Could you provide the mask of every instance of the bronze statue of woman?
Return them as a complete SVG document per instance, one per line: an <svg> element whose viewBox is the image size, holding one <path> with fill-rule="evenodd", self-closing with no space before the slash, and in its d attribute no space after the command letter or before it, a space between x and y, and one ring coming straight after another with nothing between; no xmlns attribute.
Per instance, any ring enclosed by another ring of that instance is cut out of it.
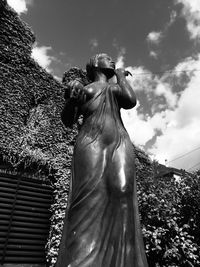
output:
<svg viewBox="0 0 200 267"><path fill-rule="evenodd" d="M84 87L78 80L70 82L68 88L68 95L69 99L62 113L62 121L66 126L70 126L74 121L76 112L83 115L83 124L77 138L74 149L69 207L66 214L58 259L55 267L148 267L141 233L136 192L136 184L133 146L121 120L120 113L121 108L128 109L133 108L136 104L136 95L126 79L128 72L123 69L115 69L115 65L111 58L105 54L98 54L90 60L86 67L88 77L92 82ZM116 82L108 82L116 74Z"/></svg>

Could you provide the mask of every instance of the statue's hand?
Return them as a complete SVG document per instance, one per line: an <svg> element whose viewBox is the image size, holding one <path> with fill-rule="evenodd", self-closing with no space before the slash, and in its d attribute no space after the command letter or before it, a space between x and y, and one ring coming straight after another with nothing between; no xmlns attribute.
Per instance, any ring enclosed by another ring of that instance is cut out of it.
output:
<svg viewBox="0 0 200 267"><path fill-rule="evenodd" d="M70 89L70 99L76 103L77 104L83 104L85 102L86 98L86 96L83 89L84 87L82 83L78 80L74 80L70 82L69 81L68 85Z"/></svg>
<svg viewBox="0 0 200 267"><path fill-rule="evenodd" d="M132 77L132 74L128 71L122 68L119 68L115 70L116 75L119 76L121 75L126 76L131 75Z"/></svg>

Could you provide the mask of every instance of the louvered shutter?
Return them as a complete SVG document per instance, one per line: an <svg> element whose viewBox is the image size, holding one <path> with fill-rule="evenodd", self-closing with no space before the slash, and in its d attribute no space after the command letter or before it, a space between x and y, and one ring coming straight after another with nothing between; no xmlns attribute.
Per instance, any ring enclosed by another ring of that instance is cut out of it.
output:
<svg viewBox="0 0 200 267"><path fill-rule="evenodd" d="M45 263L45 245L47 240L50 224L50 214L49 209L52 202L52 188L47 184L39 180L21 177L19 176L2 173L0 173L0 264L11 263L22 263L41 264Z"/></svg>

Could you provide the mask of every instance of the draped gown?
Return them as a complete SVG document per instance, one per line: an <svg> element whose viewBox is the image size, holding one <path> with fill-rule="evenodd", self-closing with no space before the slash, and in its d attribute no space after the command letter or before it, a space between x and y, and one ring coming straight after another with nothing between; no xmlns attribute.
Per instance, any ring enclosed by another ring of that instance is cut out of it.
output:
<svg viewBox="0 0 200 267"><path fill-rule="evenodd" d="M134 155L133 146L127 133L123 125L120 115L120 108L113 85L107 85L100 92L96 93L94 97L85 104L84 113L84 122L76 141L72 165L72 172L70 200L70 204L65 217L62 237L56 267L148 267L140 228L136 190Z"/></svg>

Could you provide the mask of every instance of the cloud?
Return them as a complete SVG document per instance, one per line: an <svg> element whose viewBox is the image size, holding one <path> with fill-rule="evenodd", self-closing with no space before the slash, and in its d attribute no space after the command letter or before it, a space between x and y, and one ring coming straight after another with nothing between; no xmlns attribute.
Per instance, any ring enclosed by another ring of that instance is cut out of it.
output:
<svg viewBox="0 0 200 267"><path fill-rule="evenodd" d="M160 43L163 37L163 33L159 32L151 31L153 32L151 32L147 35L146 39L148 43L150 52L149 51L149 56L155 59L157 59L159 54L158 50L158 46Z"/></svg>
<svg viewBox="0 0 200 267"><path fill-rule="evenodd" d="M140 146L144 146L147 141L151 139L154 135L154 130L149 123L145 119L143 115L139 114L140 102L141 101L137 100L137 104L135 108L130 110L126 110L122 109L121 112L122 119L125 127L133 143ZM134 90L135 91L142 91L147 89L152 77L151 73L141 66L139 67L134 67L130 66L125 69L129 71L134 75L132 76L128 76L127 79ZM116 62L116 68L125 68L124 64L126 49L124 48L119 49L119 50ZM140 75L141 74L145 72L145 71L149 73L150 74L149 78L148 76ZM141 131L142 128L142 133Z"/></svg>
<svg viewBox="0 0 200 267"><path fill-rule="evenodd" d="M182 62L178 63L176 67L175 66L175 71L178 73L175 75L180 76L182 72L186 71L188 76L192 76L198 74L197 72L200 70L200 54L196 54L195 56L188 57L183 60Z"/></svg>
<svg viewBox="0 0 200 267"><path fill-rule="evenodd" d="M158 136L155 144L149 152L153 153L156 159L160 162L164 164L166 158L169 162L169 166L174 166L178 168L183 168L187 170L188 169L198 163L200 158L200 152L193 155L182 157L181 159L173 161L173 159L176 159L178 155L183 155L195 148L200 146L199 142L200 130L198 126L200 124L200 120L197 119L188 123L183 127L178 127L177 122L176 113L171 114L172 122L167 124L165 120L168 118L163 118L165 122L166 128L161 136Z"/></svg>
<svg viewBox="0 0 200 267"><path fill-rule="evenodd" d="M42 67L45 69L46 69L46 71L50 72L53 70L50 67L51 63L56 60L56 58L48 54L52 51L52 47L50 46L37 46L37 43L36 46L32 49L32 53L31 55L34 60Z"/></svg>
<svg viewBox="0 0 200 267"><path fill-rule="evenodd" d="M148 70L143 67L144 66L135 67L129 66L125 69L128 70L132 75L133 76L128 76L127 79L132 87L136 92L138 91L142 91L147 94L146 95L153 91L154 79L152 73Z"/></svg>
<svg viewBox="0 0 200 267"><path fill-rule="evenodd" d="M149 56L156 59L158 58L158 52L156 52L152 50L151 52L150 50Z"/></svg>
<svg viewBox="0 0 200 267"><path fill-rule="evenodd" d="M121 112L122 119L131 139L133 143L140 146L144 146L148 141L152 139L156 132L156 129L152 126L150 117L146 117L139 111L141 107L140 101L141 100L137 99L137 105L134 109L126 110L122 109ZM131 72L133 76L128 76L127 79L135 92L141 93L141 92L147 96L153 92L153 87L154 81L152 73L143 67L144 66L135 67L130 66L125 69ZM116 65L120 67L124 68L124 53L119 53ZM125 50L121 51L124 52Z"/></svg>
<svg viewBox="0 0 200 267"><path fill-rule="evenodd" d="M125 69L128 70L132 75L131 77L130 74L127 78L127 79L132 87L135 91L139 91L146 90L147 86L148 88L153 79L152 74L149 70L145 69L146 68L142 66L136 67L129 66ZM118 52L116 63L116 68L125 68L125 64L125 59L126 49L123 47L121 47Z"/></svg>
<svg viewBox="0 0 200 267"><path fill-rule="evenodd" d="M118 51L118 53L116 63L116 68L124 68L124 63L125 59L126 49L123 47L117 47Z"/></svg>
<svg viewBox="0 0 200 267"><path fill-rule="evenodd" d="M190 35L190 38L193 39L200 38L200 1L198 0L175 0L175 3L178 4L182 4L182 9L181 14L185 19L187 23L187 29Z"/></svg>
<svg viewBox="0 0 200 267"><path fill-rule="evenodd" d="M27 13L28 9L27 6L32 4L33 2L33 0L7 0L8 5L9 5L19 14L23 13Z"/></svg>
<svg viewBox="0 0 200 267"><path fill-rule="evenodd" d="M162 33L160 32L153 31L151 32L147 35L147 41L150 43L158 45L160 42L162 37Z"/></svg>
<svg viewBox="0 0 200 267"><path fill-rule="evenodd" d="M126 48L122 46L119 45L116 39L114 39L112 45L117 51L117 58L115 64L117 69L118 68L124 68L125 57L126 53Z"/></svg>
<svg viewBox="0 0 200 267"><path fill-rule="evenodd" d="M68 56L67 54L61 51L62 52L57 52L50 46L44 46L46 45L41 46L36 43L32 50L31 57L43 68L54 76L54 78L61 82L63 74L63 69L69 69L71 66L71 62L73 59L69 57ZM63 60L63 57L67 58L65 59L67 60Z"/></svg>
<svg viewBox="0 0 200 267"><path fill-rule="evenodd" d="M137 101L137 105L134 109L128 110L126 110L122 109L121 112L122 119L126 129L129 134L130 138L131 138L132 142L140 146L144 146L146 142L150 140L154 135L155 133L153 128L149 122L149 121L144 120L143 116L139 115L138 113L138 109L140 105L139 101Z"/></svg>
<svg viewBox="0 0 200 267"><path fill-rule="evenodd" d="M188 169L200 161L200 150L195 153L175 161L170 161L177 157L177 155L183 155L187 152L199 146L200 146L200 107L199 102L200 96L200 92L199 88L200 80L199 72L198 72L200 65L200 54L195 58L187 58L176 66L175 70L187 70L189 65L191 71L187 73L189 80L186 88L182 92L180 97L174 110L167 110L162 113L162 135L158 136L155 143L150 151L155 154L158 160L163 163L165 159L172 162L169 165L175 166L179 168L183 168ZM176 74L179 76L182 75L181 72ZM157 114L158 118L161 114Z"/></svg>
<svg viewBox="0 0 200 267"><path fill-rule="evenodd" d="M194 57L190 57L186 58L176 66L172 72L166 72L161 77L153 74L142 66L136 67L130 66L125 68L131 72L133 76L128 76L128 80L134 90L138 96L138 103L135 109L121 111L123 121L132 141L137 145L145 147L150 140L155 139L155 141L151 147L148 147L148 152L155 155L155 158L164 164L166 159L170 161L170 165L179 168L189 169L200 161L200 149L193 153L176 161L171 161L179 155L182 155L197 147L200 147L200 107L199 102L200 96L200 92L199 88L200 80L199 72L200 68L200 53ZM151 110L149 113L141 112L142 102L146 98L146 103L150 102ZM176 84L182 85L181 90L177 93L174 88ZM184 76L188 76L184 85L184 88L182 80ZM124 63L123 59L119 57L120 64L124 67Z"/></svg>
<svg viewBox="0 0 200 267"><path fill-rule="evenodd" d="M147 43L148 41L149 51L149 55L151 58L158 59L159 56L161 51L159 51L158 46L161 42L167 36L167 32L168 30L175 21L177 17L177 12L173 10L172 10L170 14L170 18L168 22L167 22L162 30L163 31L153 31L148 34L146 38Z"/></svg>
<svg viewBox="0 0 200 267"><path fill-rule="evenodd" d="M160 81L158 78L157 81L157 85L154 92L156 96L163 96L165 99L168 106L168 108L174 108L176 106L178 97L177 94L173 93L171 87L171 85L166 82L165 83L161 77Z"/></svg>
<svg viewBox="0 0 200 267"><path fill-rule="evenodd" d="M163 107L165 106L168 108L173 108L176 106L178 98L177 94L172 91L172 89L171 85L168 80L168 75L164 75L161 77L154 75L149 71L142 66L136 67L132 67L130 66L125 69L129 70L132 74L132 76L128 76L127 79L132 87L136 92L139 91L139 92L143 91L147 98L151 98L152 99L156 97L158 98L162 98L163 102Z"/></svg>
<svg viewBox="0 0 200 267"><path fill-rule="evenodd" d="M92 38L89 42L89 44L91 48L91 50L93 50L99 46L99 43L97 39L96 38Z"/></svg>
<svg viewBox="0 0 200 267"><path fill-rule="evenodd" d="M177 17L177 12L174 10L172 10L170 14L170 20L167 24L165 28L166 31L175 21Z"/></svg>

